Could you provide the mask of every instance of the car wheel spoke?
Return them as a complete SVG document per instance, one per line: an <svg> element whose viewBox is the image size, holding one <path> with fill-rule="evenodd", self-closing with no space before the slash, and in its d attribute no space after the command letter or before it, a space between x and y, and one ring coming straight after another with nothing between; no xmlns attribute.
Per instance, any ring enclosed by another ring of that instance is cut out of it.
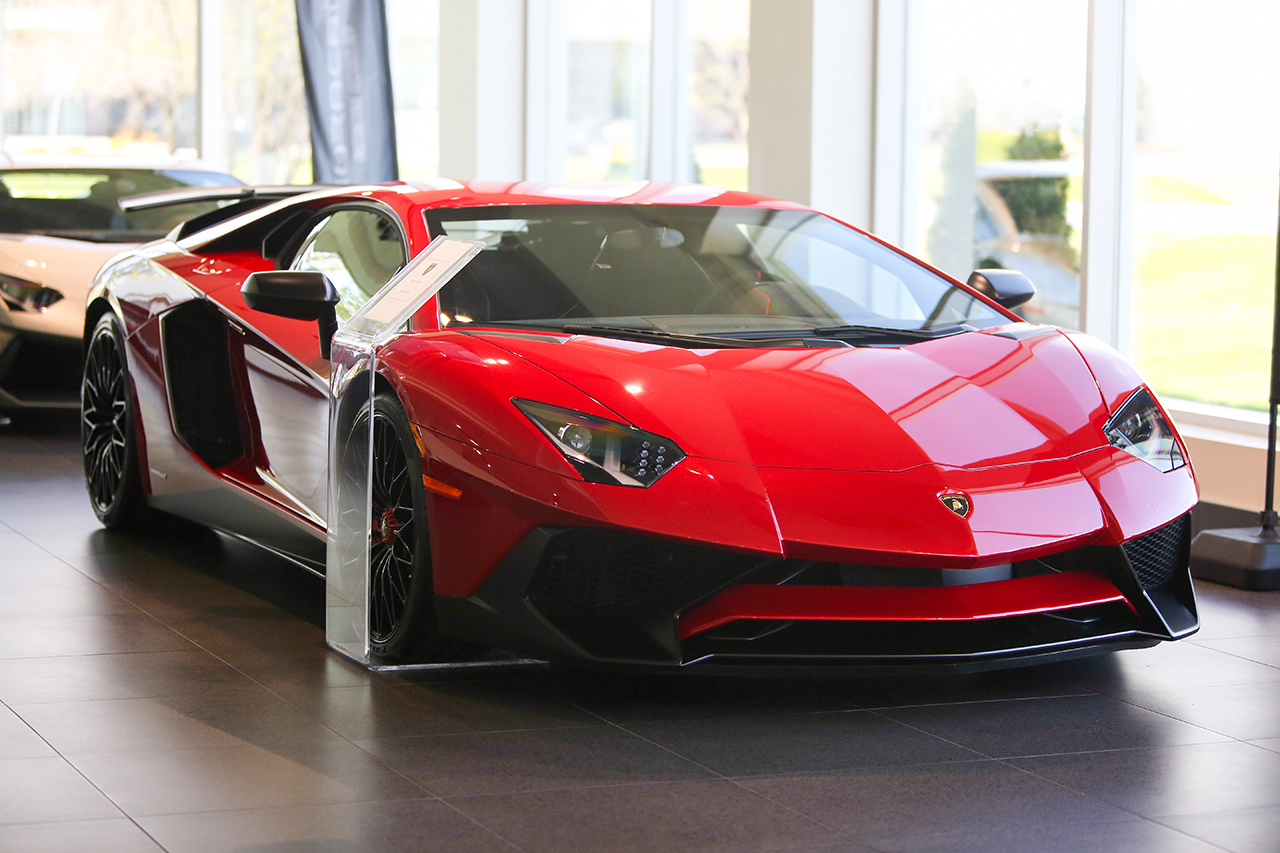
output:
<svg viewBox="0 0 1280 853"><path fill-rule="evenodd" d="M386 643L396 632L406 615L414 568L414 514L409 465L394 424L386 414L376 409L373 413L372 437L371 502L369 516L370 529L376 533L385 523L390 525L386 541L376 541L370 550L369 621L372 642Z"/></svg>
<svg viewBox="0 0 1280 853"><path fill-rule="evenodd" d="M125 473L128 450L128 387L123 358L116 339L110 331L102 330L91 341L82 382L82 407L81 411L82 447L89 493L96 506L101 510L108 508L115 499Z"/></svg>

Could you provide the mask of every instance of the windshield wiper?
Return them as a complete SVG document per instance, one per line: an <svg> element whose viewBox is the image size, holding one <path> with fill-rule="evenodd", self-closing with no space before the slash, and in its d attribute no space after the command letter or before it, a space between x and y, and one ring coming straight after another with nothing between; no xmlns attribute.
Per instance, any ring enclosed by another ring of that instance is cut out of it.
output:
<svg viewBox="0 0 1280 853"><path fill-rule="evenodd" d="M907 329L853 324L835 326L817 327L811 330L811 334L821 337L843 338L881 338L904 339L914 341L934 339L976 330L974 327L962 324L928 329Z"/></svg>
<svg viewBox="0 0 1280 853"><path fill-rule="evenodd" d="M789 330L756 330L719 333L719 337L753 341L758 344L766 342L788 340L811 346L815 344L805 342L817 339L842 342L846 345L855 345L851 342L865 341L870 343L913 342L949 336L975 330L972 326L958 325L928 329L910 329L852 324L836 326L812 327Z"/></svg>
<svg viewBox="0 0 1280 853"><path fill-rule="evenodd" d="M739 339L709 335L695 335L667 332L655 329L644 329L626 326L567 324L559 327L562 331L572 334L585 334L641 342L657 343L695 348L759 348L760 341Z"/></svg>

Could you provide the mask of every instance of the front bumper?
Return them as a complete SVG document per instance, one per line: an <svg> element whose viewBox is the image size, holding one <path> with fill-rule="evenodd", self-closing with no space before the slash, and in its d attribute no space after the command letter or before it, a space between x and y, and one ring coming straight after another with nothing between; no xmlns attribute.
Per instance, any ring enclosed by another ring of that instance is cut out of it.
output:
<svg viewBox="0 0 1280 853"><path fill-rule="evenodd" d="M1188 566L1190 532L1189 514L1118 547L1087 546L987 570L924 569L764 558L593 528L539 527L516 546L471 597L435 596L442 633L553 660L606 667L623 666L669 670L832 671L879 669L968 671L1030 664L1114 649L1147 646L1193 633L1199 625Z"/></svg>

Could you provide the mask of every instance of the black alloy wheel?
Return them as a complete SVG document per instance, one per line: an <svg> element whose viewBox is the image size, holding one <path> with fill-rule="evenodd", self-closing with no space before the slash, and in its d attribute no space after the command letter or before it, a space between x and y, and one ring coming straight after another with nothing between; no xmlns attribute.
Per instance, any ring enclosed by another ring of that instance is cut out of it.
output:
<svg viewBox="0 0 1280 853"><path fill-rule="evenodd" d="M132 385L127 368L124 339L115 316L109 312L99 319L92 332L87 350L81 388L81 437L86 484L94 512L104 526L113 530L140 529L150 526L155 514L146 506L139 473Z"/></svg>
<svg viewBox="0 0 1280 853"><path fill-rule="evenodd" d="M400 402L393 392L385 391L373 396L371 432L372 450L368 594L368 625L370 650L376 657L393 662L435 662L456 660L474 653L474 645L437 635L434 610L429 527L421 461L411 427ZM369 408L355 418L354 430L369 429Z"/></svg>
<svg viewBox="0 0 1280 853"><path fill-rule="evenodd" d="M372 435L373 449L369 593L369 623L370 639L373 644L383 646L389 642L404 619L409 604L418 544L415 525L414 500L408 464L390 415L383 406L375 406L373 413Z"/></svg>

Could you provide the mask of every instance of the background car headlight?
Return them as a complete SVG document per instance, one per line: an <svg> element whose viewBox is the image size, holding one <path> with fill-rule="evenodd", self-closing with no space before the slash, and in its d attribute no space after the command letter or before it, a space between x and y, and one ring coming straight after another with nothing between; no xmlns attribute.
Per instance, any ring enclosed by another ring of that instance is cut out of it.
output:
<svg viewBox="0 0 1280 853"><path fill-rule="evenodd" d="M514 399L513 403L549 438L556 447L588 482L647 487L659 479L686 456L673 442L663 437L620 423L598 418L583 413L526 400Z"/></svg>
<svg viewBox="0 0 1280 853"><path fill-rule="evenodd" d="M1187 464L1169 423L1146 387L1134 392L1104 426L1104 432L1110 444L1144 461L1166 473Z"/></svg>
<svg viewBox="0 0 1280 853"><path fill-rule="evenodd" d="M0 298L12 309L21 311L44 312L53 304L64 298L63 294L55 289L46 287L17 277L0 274Z"/></svg>

